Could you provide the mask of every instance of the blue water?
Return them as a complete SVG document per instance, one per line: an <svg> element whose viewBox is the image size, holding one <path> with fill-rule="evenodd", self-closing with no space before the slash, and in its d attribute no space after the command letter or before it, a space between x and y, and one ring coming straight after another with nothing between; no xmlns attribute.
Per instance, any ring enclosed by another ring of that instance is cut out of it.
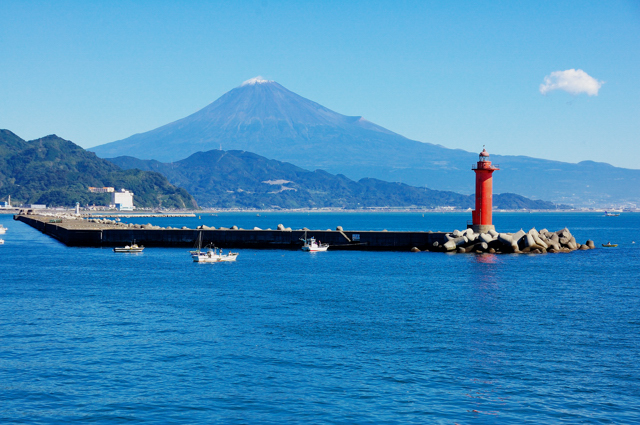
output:
<svg viewBox="0 0 640 425"><path fill-rule="evenodd" d="M236 264L194 264L185 249L147 248L143 254L114 254L110 249L70 248L5 215L0 220L8 229L0 254L0 423L356 423L360 424L457 423L640 423L640 214L623 214L617 218L577 214L496 214L494 220L499 230L569 228L579 241L619 242L618 248L543 255L495 255L383 252L343 252L310 253L274 250L241 250ZM274 228L280 223L290 227L407 230L451 230L465 227L467 214L293 213L221 214L194 218L138 219L133 222L178 226L200 225Z"/></svg>

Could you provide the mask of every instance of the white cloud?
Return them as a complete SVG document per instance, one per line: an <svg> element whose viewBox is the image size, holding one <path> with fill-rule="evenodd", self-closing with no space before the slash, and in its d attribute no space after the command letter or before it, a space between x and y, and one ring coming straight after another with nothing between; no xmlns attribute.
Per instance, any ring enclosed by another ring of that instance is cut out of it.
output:
<svg viewBox="0 0 640 425"><path fill-rule="evenodd" d="M585 93L591 96L597 95L600 88L605 81L599 81L589 75L581 69L569 69L564 71L556 71L552 73L544 78L544 83L540 85L539 91L544 95L553 90L563 90L571 94L577 95L581 93Z"/></svg>

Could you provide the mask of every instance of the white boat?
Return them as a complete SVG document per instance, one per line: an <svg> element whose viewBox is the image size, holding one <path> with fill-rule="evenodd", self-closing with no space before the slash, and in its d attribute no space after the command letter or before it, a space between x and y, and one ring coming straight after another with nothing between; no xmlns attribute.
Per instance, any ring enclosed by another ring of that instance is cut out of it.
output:
<svg viewBox="0 0 640 425"><path fill-rule="evenodd" d="M238 253L231 252L224 254L222 249L217 248L214 246L207 246L205 250L201 250L202 232L200 232L198 237L197 244L197 250L193 251L189 251L194 262L205 263L230 262L237 260Z"/></svg>
<svg viewBox="0 0 640 425"><path fill-rule="evenodd" d="M9 228L7 228L0 224L0 234L5 234L8 229Z"/></svg>
<svg viewBox="0 0 640 425"><path fill-rule="evenodd" d="M209 247L204 251L198 251L191 254L192 258L194 262L205 263L230 262L237 260L238 253L230 252L224 255L222 250L215 247Z"/></svg>
<svg viewBox="0 0 640 425"><path fill-rule="evenodd" d="M613 213L605 211L605 216L610 217L616 217L621 215L618 213Z"/></svg>
<svg viewBox="0 0 640 425"><path fill-rule="evenodd" d="M4 244L4 240L2 239L0 239L0 245Z"/></svg>
<svg viewBox="0 0 640 425"><path fill-rule="evenodd" d="M112 250L115 252L122 253L138 253L143 251L144 247L145 246L139 246L135 243L135 239L134 241L131 245L127 245L124 247L116 247Z"/></svg>
<svg viewBox="0 0 640 425"><path fill-rule="evenodd" d="M307 238L307 233L305 230L305 237L300 239L303 243L302 250L308 252L321 252L325 251L329 248L329 244L323 244L319 241L316 241L315 237Z"/></svg>

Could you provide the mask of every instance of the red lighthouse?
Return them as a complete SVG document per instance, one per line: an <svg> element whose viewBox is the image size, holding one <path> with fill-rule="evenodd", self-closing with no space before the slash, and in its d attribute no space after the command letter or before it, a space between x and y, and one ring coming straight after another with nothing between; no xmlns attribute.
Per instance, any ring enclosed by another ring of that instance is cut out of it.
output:
<svg viewBox="0 0 640 425"><path fill-rule="evenodd" d="M475 210L472 213L472 228L474 232L483 233L495 227L492 224L492 175L495 170L499 170L499 166L493 166L489 158L489 153L484 149L479 155L479 161L472 168L476 174Z"/></svg>

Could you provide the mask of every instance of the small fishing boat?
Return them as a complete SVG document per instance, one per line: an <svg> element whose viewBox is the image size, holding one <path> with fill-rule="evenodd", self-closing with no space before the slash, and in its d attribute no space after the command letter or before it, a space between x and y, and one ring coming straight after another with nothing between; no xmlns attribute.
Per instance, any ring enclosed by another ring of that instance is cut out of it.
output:
<svg viewBox="0 0 640 425"><path fill-rule="evenodd" d="M299 239L303 242L302 250L308 252L324 252L329 248L329 244L323 244L319 241L318 241L313 237L307 239L307 232L305 231L304 238Z"/></svg>
<svg viewBox="0 0 640 425"><path fill-rule="evenodd" d="M621 215L618 213L613 213L605 211L605 212L604 216L611 217L616 217Z"/></svg>
<svg viewBox="0 0 640 425"><path fill-rule="evenodd" d="M611 242L606 243L608 244L602 244L602 247L616 247L619 245L617 244L611 244Z"/></svg>
<svg viewBox="0 0 640 425"><path fill-rule="evenodd" d="M144 248L144 246L139 246L135 243L135 239L134 241L131 245L127 245L124 247L115 247L112 251L119 253L136 253L143 252Z"/></svg>
<svg viewBox="0 0 640 425"><path fill-rule="evenodd" d="M202 241L202 232L199 232L198 238L196 244L196 250L190 251L190 254L194 262L205 263L230 262L237 260L238 253L230 252L228 254L224 254L221 248L219 249L212 245L208 245L204 251L201 249Z"/></svg>
<svg viewBox="0 0 640 425"><path fill-rule="evenodd" d="M0 234L5 234L8 229L9 228L7 228L0 224Z"/></svg>
<svg viewBox="0 0 640 425"><path fill-rule="evenodd" d="M236 261L238 253L230 252L224 255L222 249L217 248L212 246L208 246L206 251L198 251L191 254L192 258L194 262L205 263L229 262Z"/></svg>
<svg viewBox="0 0 640 425"><path fill-rule="evenodd" d="M2 239L0 239L0 245L4 244L4 240Z"/></svg>

